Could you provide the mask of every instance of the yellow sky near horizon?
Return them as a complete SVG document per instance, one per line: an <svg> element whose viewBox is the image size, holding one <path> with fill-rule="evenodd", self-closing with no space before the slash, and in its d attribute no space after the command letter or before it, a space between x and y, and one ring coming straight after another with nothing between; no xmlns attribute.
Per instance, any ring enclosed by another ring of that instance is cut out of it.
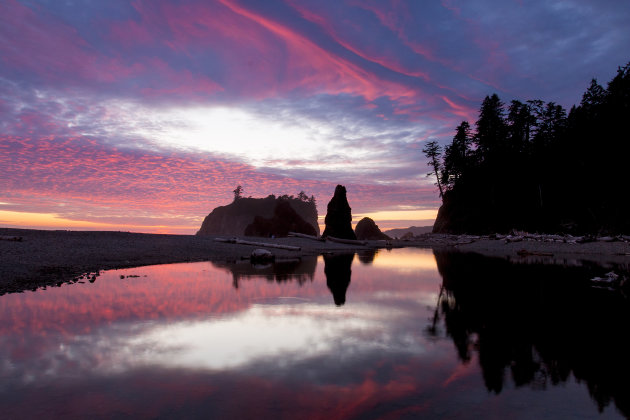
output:
<svg viewBox="0 0 630 420"><path fill-rule="evenodd" d="M201 225L202 219L200 219L198 225L147 225L94 222L86 220L77 220L65 218L53 213L20 212L5 210L0 210L0 227L35 229L93 230L118 230L145 233L195 234ZM354 214L352 222L353 226L364 217L371 217L382 230L397 228L406 228L413 225L420 226L432 224L437 214L437 210L393 210L391 211L382 211ZM320 231L323 231L325 214L319 216Z"/></svg>

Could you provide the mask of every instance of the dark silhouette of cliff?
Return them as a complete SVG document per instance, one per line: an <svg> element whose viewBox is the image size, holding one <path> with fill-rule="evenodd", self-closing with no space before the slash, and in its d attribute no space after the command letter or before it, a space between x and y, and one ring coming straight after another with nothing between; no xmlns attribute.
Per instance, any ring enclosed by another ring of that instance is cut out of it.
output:
<svg viewBox="0 0 630 420"><path fill-rule="evenodd" d="M382 232L381 231L374 221L374 220L368 217L363 217L357 224L355 228L355 232L357 239L362 240L390 240L391 238L387 235Z"/></svg>
<svg viewBox="0 0 630 420"><path fill-rule="evenodd" d="M293 208L288 200L281 199L277 201L274 211L273 217L268 219L260 216L256 216L251 224L247 226L244 232L246 236L253 236L268 237L272 236L279 237L283 237L287 236L289 232L296 232L315 236L317 233L314 227L303 219Z"/></svg>
<svg viewBox="0 0 630 420"><path fill-rule="evenodd" d="M473 127L465 120L456 129L452 142L443 149L437 147L427 151L432 176L436 174L443 191L443 202L432 231L448 233L475 233L506 232L512 229L545 232L591 233L630 233L630 195L626 193L630 178L626 168L630 151L627 124L630 119L630 63L621 68L605 89L593 79L578 106L573 106L568 114L559 104L537 100L502 102L496 94L486 97L481 105L478 119Z"/></svg>
<svg viewBox="0 0 630 420"><path fill-rule="evenodd" d="M502 392L507 380L511 379L515 386L541 389L566 383L573 376L577 381L585 383L593 400L601 411L612 402L625 417L630 416L630 334L627 327L630 320L630 306L622 294L590 288L589 279L611 269L594 266L580 267L565 267L558 265L512 264L508 260L487 258L476 254L452 253L435 251L435 255L439 271L443 279L443 289L439 299L432 325L427 328L430 334L444 334L451 338L462 363L468 363L476 352L487 390L498 394Z"/></svg>
<svg viewBox="0 0 630 420"><path fill-rule="evenodd" d="M322 235L323 237L330 236L339 238L356 240L356 236L352 228L351 223L352 219L351 210L347 200L345 187L341 185L337 185L333 196L327 206L327 213L325 219L325 229Z"/></svg>
<svg viewBox="0 0 630 420"><path fill-rule="evenodd" d="M319 228L317 220L317 211L314 196L309 199L302 193L296 198L289 196L284 196L277 198L271 195L265 198L236 198L233 202L228 205L215 208L204 220L201 227L196 235L211 235L215 234L224 235L244 235L246 227L253 223L256 216L269 219L274 216L274 212L279 201L283 200L288 202L290 206L300 217L314 228L315 234L319 234Z"/></svg>

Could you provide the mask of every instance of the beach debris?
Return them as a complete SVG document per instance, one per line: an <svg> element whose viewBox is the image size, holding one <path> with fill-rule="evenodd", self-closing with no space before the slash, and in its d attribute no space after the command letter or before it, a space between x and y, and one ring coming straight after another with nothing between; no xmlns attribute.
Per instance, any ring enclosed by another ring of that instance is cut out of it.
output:
<svg viewBox="0 0 630 420"><path fill-rule="evenodd" d="M295 232L289 232L288 235L290 237L296 237L314 240L319 241L325 241L325 239L317 236L309 235L301 233Z"/></svg>
<svg viewBox="0 0 630 420"><path fill-rule="evenodd" d="M595 277L590 279L591 287L613 291L617 290L624 286L626 282L626 278L617 274L613 271L604 274L604 277Z"/></svg>
<svg viewBox="0 0 630 420"><path fill-rule="evenodd" d="M276 258L275 257L271 251L264 249L260 249L260 248L252 251L250 255L250 260L252 264L257 263L263 263L272 261Z"/></svg>
<svg viewBox="0 0 630 420"><path fill-rule="evenodd" d="M10 236L2 235L1 237L0 235L0 240L10 241L13 242L21 242L23 241L23 237L17 236Z"/></svg>
<svg viewBox="0 0 630 420"><path fill-rule="evenodd" d="M367 245L367 241L356 240L340 238L329 236L327 236L326 239L332 242L344 244L355 245L359 245L363 246Z"/></svg>
<svg viewBox="0 0 630 420"><path fill-rule="evenodd" d="M300 251L302 247L270 243L266 243L243 240L236 238L215 238L214 241L219 242L238 244L245 245L250 245L262 247L266 247L296 251Z"/></svg>
<svg viewBox="0 0 630 420"><path fill-rule="evenodd" d="M504 240L505 240L505 243L518 242L522 241L524 240L524 236L518 235L507 235Z"/></svg>
<svg viewBox="0 0 630 420"><path fill-rule="evenodd" d="M597 240L599 242L613 242L617 240L617 238L610 236L605 236L601 237L598 237Z"/></svg>

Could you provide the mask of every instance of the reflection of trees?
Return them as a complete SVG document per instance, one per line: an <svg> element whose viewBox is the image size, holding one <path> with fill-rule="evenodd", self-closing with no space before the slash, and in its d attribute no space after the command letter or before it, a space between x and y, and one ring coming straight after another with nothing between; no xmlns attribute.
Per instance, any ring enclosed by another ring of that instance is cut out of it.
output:
<svg viewBox="0 0 630 420"><path fill-rule="evenodd" d="M491 259L472 254L435 252L438 269L443 278L444 291L440 294L436 316L444 321L445 334L452 339L461 360L468 363L473 352L477 352L487 390L497 393L501 392L508 372L515 385L541 389L566 382L572 374L579 382L584 381L600 411L612 401L624 415L630 416L630 350L628 324L630 320L630 307L622 295L588 288L587 281L602 269L520 264L516 265L500 259ZM436 322L427 329L430 333L439 334Z"/></svg>
<svg viewBox="0 0 630 420"><path fill-rule="evenodd" d="M351 280L351 265L354 258L354 254L343 254L339 255L323 255L325 267L324 270L327 281L327 285L333 295L334 301L337 306L342 306L346 300L346 292Z"/></svg>
<svg viewBox="0 0 630 420"><path fill-rule="evenodd" d="M270 282L275 282L279 283L291 281L296 281L301 285L307 281L312 282L314 278L315 269L317 264L317 257L313 256L309 257L305 257L288 260L280 260L266 264L252 264L247 260L229 263L227 262L211 262L215 266L229 270L232 274L234 287L238 289L240 280L254 278L264 278Z"/></svg>

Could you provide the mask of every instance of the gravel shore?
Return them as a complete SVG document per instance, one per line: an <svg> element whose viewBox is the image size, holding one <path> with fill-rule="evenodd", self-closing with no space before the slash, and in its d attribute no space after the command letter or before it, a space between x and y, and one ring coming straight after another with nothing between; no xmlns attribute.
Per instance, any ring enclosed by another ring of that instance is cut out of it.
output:
<svg viewBox="0 0 630 420"><path fill-rule="evenodd" d="M257 246L216 242L213 236L147 234L104 231L99 232L85 231L53 231L0 228L0 294L30 290L47 285L53 285L75 279L79 276L104 270L158 264L201 261L228 261L248 257ZM278 258L316 255L326 252L352 252L366 247L323 242L299 238L247 238L254 241L281 244L301 247L299 251L276 249L271 249Z"/></svg>
<svg viewBox="0 0 630 420"><path fill-rule="evenodd" d="M0 294L22 291L73 280L82 275L103 270L157 264L200 261L229 261L248 257L257 246L218 242L211 236L144 234L124 232L54 231L0 228ZM410 241L393 241L389 244L394 247L428 247L465 252L474 252L490 256L514 258L524 262L568 263L572 261L587 260L599 263L630 265L630 243L622 241L609 242L571 243L536 241L525 241L511 242L504 239L475 238L449 235L422 235ZM340 253L357 251L384 246L383 241L372 241L366 246L349 245L298 238L248 238L249 240L301 247L299 251L270 248L278 259L326 253Z"/></svg>

